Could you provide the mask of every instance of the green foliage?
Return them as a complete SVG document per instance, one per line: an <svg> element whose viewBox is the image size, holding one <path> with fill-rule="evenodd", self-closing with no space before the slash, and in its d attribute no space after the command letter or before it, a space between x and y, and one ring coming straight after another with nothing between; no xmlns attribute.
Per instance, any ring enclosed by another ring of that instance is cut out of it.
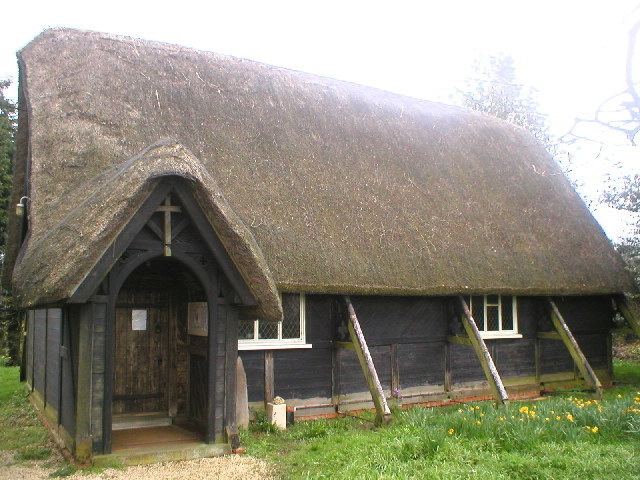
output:
<svg viewBox="0 0 640 480"><path fill-rule="evenodd" d="M364 418L346 417L340 419L299 422L284 432L257 433L245 432L242 439L249 453L276 463L283 478L356 479L457 479L470 478L507 479L630 479L640 477L640 464L636 463L640 452L640 414L631 409L640 408L640 364L631 362L616 362L616 374L624 384L606 392L604 401L595 402L583 393L561 394L536 402L514 402L503 408L497 408L490 402L435 408L416 408L396 412L394 420L389 426L375 429L369 421L373 417L367 413Z"/></svg>
<svg viewBox="0 0 640 480"><path fill-rule="evenodd" d="M6 243L7 224L9 212L9 199L11 191L12 176L12 161L15 150L15 136L17 128L16 119L17 108L15 104L5 97L4 91L10 86L10 81L4 79L0 84L0 267L3 263ZM6 355L9 359L11 364L17 364L19 360L19 322L11 304L11 298L4 289L0 293L0 355Z"/></svg>
<svg viewBox="0 0 640 480"><path fill-rule="evenodd" d="M458 91L462 104L468 108L475 110L500 118L530 131L549 151L553 152L553 147L545 117L538 110L538 105L535 99L533 90L517 83L514 60L509 56L491 56L486 59L476 63L474 77L468 78L463 89Z"/></svg>
<svg viewBox="0 0 640 480"><path fill-rule="evenodd" d="M264 410L254 410L254 419L249 425L249 431L256 433L275 433L279 430L275 426L268 421L266 413Z"/></svg>
<svg viewBox="0 0 640 480"><path fill-rule="evenodd" d="M15 104L5 97L4 91L10 86L11 82L6 79L0 82L0 253L4 254L8 213L8 205L11 188L12 161L15 150L15 136L17 128L16 119L17 109Z"/></svg>

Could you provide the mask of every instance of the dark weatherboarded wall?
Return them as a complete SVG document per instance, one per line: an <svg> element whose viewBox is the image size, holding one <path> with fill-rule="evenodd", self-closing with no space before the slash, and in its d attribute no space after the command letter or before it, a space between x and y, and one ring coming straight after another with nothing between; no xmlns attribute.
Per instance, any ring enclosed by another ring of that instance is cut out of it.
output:
<svg viewBox="0 0 640 480"><path fill-rule="evenodd" d="M59 410L60 400L60 381L61 377L60 370L60 356L62 315L61 314L61 309L47 309L46 362L46 403L52 408L57 411Z"/></svg>
<svg viewBox="0 0 640 480"><path fill-rule="evenodd" d="M68 434L73 436L75 423L74 380L75 373L74 369L73 334L74 324L64 317L62 308L27 310L26 368L27 382L36 393L45 408L50 421L57 425L62 425Z"/></svg>
<svg viewBox="0 0 640 480"><path fill-rule="evenodd" d="M447 343L447 336L457 331L457 318L449 297L353 297L352 301L365 335L383 388L390 392L392 385L392 364L396 361L400 393L412 394L412 389L424 388L444 391L446 362L448 353L452 388L459 388L468 383L482 382L486 379L471 347ZM286 399L330 399L337 395L348 395L368 392L355 352L345 349L334 350L333 340L345 340L344 312L335 297L319 295L307 295L307 343L314 344L312 349L274 350L274 393ZM543 381L548 374L566 373L570 376L574 369L573 361L561 342L537 339L537 332L553 330L544 298L539 297L518 297L518 326L523 338L487 340L487 344L503 378L520 377L536 380L536 342L539 350L539 368ZM586 355L595 369L603 370L609 368L608 340L613 312L610 299L606 296L557 298L556 302ZM264 351L240 351L247 375L250 401L262 401L264 392Z"/></svg>

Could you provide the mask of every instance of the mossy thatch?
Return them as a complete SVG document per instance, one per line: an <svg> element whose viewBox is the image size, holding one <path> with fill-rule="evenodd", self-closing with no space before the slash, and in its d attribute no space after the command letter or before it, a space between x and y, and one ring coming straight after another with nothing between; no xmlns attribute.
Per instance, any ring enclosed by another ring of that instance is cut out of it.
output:
<svg viewBox="0 0 640 480"><path fill-rule="evenodd" d="M226 212L208 214L218 233L233 232L224 242L231 249L241 242L234 257L247 281L258 284L258 300L272 304L273 284L284 291L366 294L424 295L493 292L521 294L603 294L634 290L633 282L611 244L551 157L523 130L493 118L449 106L395 95L387 92L230 57L163 44L76 30L49 30L19 52L22 98L15 201L26 191L30 198L29 234L19 256L18 221L12 219L5 279L13 272L13 291L27 304L66 299L103 252L105 243L122 228L150 187L149 180L183 164L167 155L160 163L130 160L166 137L190 159L188 176L197 180L201 206ZM113 184L122 180L108 172L129 168L127 189ZM103 188L112 194L107 203L100 203ZM77 205L90 205L81 216ZM85 252L82 259L66 252Z"/></svg>

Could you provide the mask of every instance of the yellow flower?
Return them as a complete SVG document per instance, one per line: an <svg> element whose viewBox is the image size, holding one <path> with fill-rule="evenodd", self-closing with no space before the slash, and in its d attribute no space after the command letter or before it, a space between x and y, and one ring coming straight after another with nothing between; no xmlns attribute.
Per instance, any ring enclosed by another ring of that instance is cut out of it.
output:
<svg viewBox="0 0 640 480"><path fill-rule="evenodd" d="M447 432L449 436L450 435L452 435L456 432L455 431L453 428L449 428Z"/></svg>
<svg viewBox="0 0 640 480"><path fill-rule="evenodd" d="M545 417L545 421L547 422L551 420L550 419L549 417Z"/></svg>
<svg viewBox="0 0 640 480"><path fill-rule="evenodd" d="M478 425L481 425L481 421L477 420L475 423Z"/></svg>
<svg viewBox="0 0 640 480"><path fill-rule="evenodd" d="M574 416L569 413L566 414L566 419L571 422L575 421L574 420Z"/></svg>
<svg viewBox="0 0 640 480"><path fill-rule="evenodd" d="M519 412L522 414L528 414L529 410L530 409L526 406L523 406L519 408Z"/></svg>
<svg viewBox="0 0 640 480"><path fill-rule="evenodd" d="M622 398L622 395L621 394L617 394L617 398Z"/></svg>
<svg viewBox="0 0 640 480"><path fill-rule="evenodd" d="M596 433L598 433L599 429L597 426L595 426L591 428L591 432L595 434Z"/></svg>
<svg viewBox="0 0 640 480"><path fill-rule="evenodd" d="M458 409L458 413L463 413L463 410L462 409Z"/></svg>
<svg viewBox="0 0 640 480"><path fill-rule="evenodd" d="M480 416L483 417L486 415L484 413L480 413Z"/></svg>
<svg viewBox="0 0 640 480"><path fill-rule="evenodd" d="M561 419L561 417L560 416L556 416L556 420L560 421Z"/></svg>

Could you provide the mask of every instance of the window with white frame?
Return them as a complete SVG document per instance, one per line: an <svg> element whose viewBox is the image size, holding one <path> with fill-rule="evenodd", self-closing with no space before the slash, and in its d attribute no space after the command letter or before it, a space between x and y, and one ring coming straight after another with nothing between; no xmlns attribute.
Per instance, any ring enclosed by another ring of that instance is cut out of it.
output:
<svg viewBox="0 0 640 480"><path fill-rule="evenodd" d="M513 296L497 295L480 295L466 297L467 303L478 328L483 338L510 337L519 337L517 321L517 297Z"/></svg>
<svg viewBox="0 0 640 480"><path fill-rule="evenodd" d="M251 320L241 320L239 324L239 336L238 346L239 350L280 349L287 348L308 348L312 346L306 343L305 331L306 303L306 298L304 294L281 294L283 310L283 320L279 322L267 322L259 319Z"/></svg>

